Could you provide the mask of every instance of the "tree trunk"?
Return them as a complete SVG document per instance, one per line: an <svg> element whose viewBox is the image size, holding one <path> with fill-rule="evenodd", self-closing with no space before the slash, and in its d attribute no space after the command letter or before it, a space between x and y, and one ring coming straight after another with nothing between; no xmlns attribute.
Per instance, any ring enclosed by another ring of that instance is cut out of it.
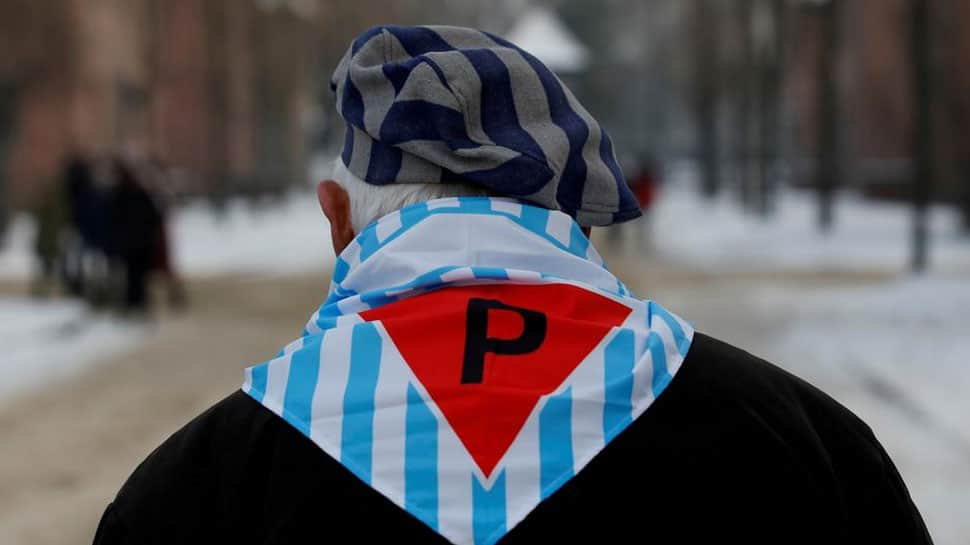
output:
<svg viewBox="0 0 970 545"><path fill-rule="evenodd" d="M958 174L961 180L960 191L961 189L961 205L962 217L961 230L964 236L970 236L970 158L966 158L961 162Z"/></svg>
<svg viewBox="0 0 970 545"><path fill-rule="evenodd" d="M9 218L10 205L9 200L9 150L13 137L14 112L15 102L14 85L0 80L0 248L4 242L4 236Z"/></svg>
<svg viewBox="0 0 970 545"><path fill-rule="evenodd" d="M958 190L959 206L962 220L960 226L961 234L965 237L970 237L970 157L964 156L957 166L957 175L959 178L959 186ZM964 152L965 155L970 152Z"/></svg>
<svg viewBox="0 0 970 545"><path fill-rule="evenodd" d="M831 0L819 6L821 43L818 68L819 89L817 94L819 118L815 180L818 197L818 226L824 232L830 231L834 223L834 194L841 175L841 168L838 143L839 138L838 129L839 114L837 72L839 52L840 0Z"/></svg>
<svg viewBox="0 0 970 545"><path fill-rule="evenodd" d="M929 46L929 0L911 0L911 41L914 125L912 154L915 162L915 170L912 182L912 197L913 211L911 267L914 272L922 272L928 267L928 209L932 188L932 155L933 151L931 109L932 75Z"/></svg>
<svg viewBox="0 0 970 545"><path fill-rule="evenodd" d="M734 138L734 157L736 181L739 201L746 211L752 208L756 171L753 167L753 139L752 120L755 108L754 97L756 75L752 29L753 0L740 0L735 12L736 16L736 30L740 35L740 56L734 79L737 106L736 119L737 126Z"/></svg>
<svg viewBox="0 0 970 545"><path fill-rule="evenodd" d="M720 190L720 173L718 141L718 93L719 63L717 55L718 38L716 18L709 0L696 0L694 14L695 22L694 62L696 88L695 107L695 114L698 133L698 153L701 164L702 178L701 190L704 197L712 200Z"/></svg>
<svg viewBox="0 0 970 545"><path fill-rule="evenodd" d="M784 0L764 0L765 24L769 25L760 57L760 66L759 161L758 192L756 206L758 213L763 216L769 216L774 210L774 202L777 191L777 171L776 167L780 153L781 130L780 125L781 95L784 55L783 29L784 17Z"/></svg>

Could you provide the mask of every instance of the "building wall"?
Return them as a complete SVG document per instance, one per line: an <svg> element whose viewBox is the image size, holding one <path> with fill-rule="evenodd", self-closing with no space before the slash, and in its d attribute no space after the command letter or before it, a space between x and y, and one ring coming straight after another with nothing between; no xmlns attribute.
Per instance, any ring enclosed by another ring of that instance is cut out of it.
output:
<svg viewBox="0 0 970 545"><path fill-rule="evenodd" d="M846 126L852 152L866 158L889 160L908 155L912 127L911 111L912 93L908 12L909 2L905 0L863 0L845 3L843 26L845 62L842 63L840 76L843 83L844 101L844 118L849 121Z"/></svg>
<svg viewBox="0 0 970 545"><path fill-rule="evenodd" d="M156 152L166 161L178 167L203 176L212 176L209 161L212 146L207 79L209 63L204 4L198 0L168 0L157 4L156 19L156 80L153 97Z"/></svg>
<svg viewBox="0 0 970 545"><path fill-rule="evenodd" d="M843 184L860 186L876 194L907 197L913 173L911 159L914 139L912 56L910 28L911 2L907 0L843 0L841 32L842 40L838 62L840 126L842 156L845 164ZM931 106L934 120L934 195L940 198L953 199L969 182L970 168L959 166L970 163L970 148L965 144L970 138L970 65L965 60L970 51L970 2L932 2L930 42L933 85ZM793 29L788 87L791 108L796 120L795 144L802 156L811 158L815 151L817 68L819 49L819 27L811 14L792 10Z"/></svg>
<svg viewBox="0 0 970 545"><path fill-rule="evenodd" d="M71 117L71 89L74 73L73 56L73 30L69 24L70 16L70 0L49 0L40 10L29 0L10 0L0 3L0 52L0 79L9 88L7 126L1 128L7 135L6 161L0 165L0 181L6 202L15 207L21 206L43 186L43 182L56 174L57 164L51 157L60 157L72 147L72 137L65 122Z"/></svg>
<svg viewBox="0 0 970 545"><path fill-rule="evenodd" d="M185 190L199 193L250 188L265 163L260 189L276 187L303 180L302 118L311 87L312 22L283 8L261 9L251 0L44 0L3 0L0 9L0 86L11 82L16 91L12 119L4 130L11 135L7 164L1 164L0 195L9 194L14 207L30 205L57 176L65 158L75 153L96 156L115 153L157 157L182 173Z"/></svg>
<svg viewBox="0 0 970 545"><path fill-rule="evenodd" d="M148 2L144 0L72 0L73 22L75 29L75 76L71 85L72 109L70 124L72 140L79 151L92 154L105 154L115 150L145 152L150 145L148 104L150 86L146 32Z"/></svg>

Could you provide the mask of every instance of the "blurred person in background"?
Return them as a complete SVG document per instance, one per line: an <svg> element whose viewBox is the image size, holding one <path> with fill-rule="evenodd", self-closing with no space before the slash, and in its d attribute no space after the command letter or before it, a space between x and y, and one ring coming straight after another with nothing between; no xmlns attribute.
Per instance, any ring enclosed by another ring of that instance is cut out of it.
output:
<svg viewBox="0 0 970 545"><path fill-rule="evenodd" d="M63 250L63 263L65 283L68 293L77 296L88 297L99 290L100 280L98 273L109 252L109 236L107 224L108 206L105 184L99 183L97 169L88 158L77 156L67 160L62 180L68 204L68 210L72 229Z"/></svg>
<svg viewBox="0 0 970 545"><path fill-rule="evenodd" d="M642 215L634 220L621 224L612 226L608 231L608 240L611 247L616 251L624 251L625 241L632 239L635 245L634 252L643 252L649 249L650 241L650 230L649 217L657 196L659 180L659 169L655 160L648 154L639 154L635 157L628 157L623 166L623 171L630 174L627 181L641 211Z"/></svg>
<svg viewBox="0 0 970 545"><path fill-rule="evenodd" d="M629 180L631 189L636 197L642 216L634 221L632 227L636 230L635 235L639 251L647 250L651 242L650 233L650 219L652 215L652 209L655 205L659 189L660 179L660 169L655 159L649 154L642 154L639 158L633 177Z"/></svg>
<svg viewBox="0 0 970 545"><path fill-rule="evenodd" d="M155 237L152 269L161 276L166 288L169 306L176 309L183 309L187 304L187 297L182 280L176 269L172 254L172 240L169 234L170 212L175 197L169 182L170 178L166 165L156 157L150 157L135 164L141 174L140 178L145 181L145 187L152 199L158 212L159 220Z"/></svg>
<svg viewBox="0 0 970 545"><path fill-rule="evenodd" d="M143 183L136 176L136 170L119 157L113 160L115 179L109 196L110 226L112 253L122 268L124 276L122 307L126 313L136 316L147 313L149 303L148 290L149 275L157 259L159 233L163 226L162 215L157 204Z"/></svg>
<svg viewBox="0 0 970 545"><path fill-rule="evenodd" d="M587 237L591 227L617 224L640 216L640 206L621 175L606 132L541 61L498 37L466 28L384 26L367 31L355 40L332 76L338 111L347 123L346 143L332 179L319 183L318 196L338 256L329 295L298 337L270 361L247 369L242 387L169 438L136 469L103 515L94 543L255 543L340 542L471 543L616 542L703 543L930 543L923 521L887 454L865 424L827 395L771 364L701 333L654 301L637 299L607 270Z"/></svg>
<svg viewBox="0 0 970 545"><path fill-rule="evenodd" d="M34 241L34 250L37 261L37 267L31 287L32 294L39 297L48 296L60 280L68 288L68 272L65 267L65 253L67 244L72 233L67 188L67 183L54 183L49 186L33 210L33 214L37 229ZM69 173L71 168L67 167Z"/></svg>

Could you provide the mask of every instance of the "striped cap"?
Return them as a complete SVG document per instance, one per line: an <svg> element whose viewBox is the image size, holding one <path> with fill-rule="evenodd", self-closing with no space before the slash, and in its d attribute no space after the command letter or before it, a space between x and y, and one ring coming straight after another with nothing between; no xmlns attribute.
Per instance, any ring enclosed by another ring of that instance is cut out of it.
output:
<svg viewBox="0 0 970 545"><path fill-rule="evenodd" d="M531 54L498 37L475 29L441 26L402 27L389 25L372 28L356 38L336 69L330 84L336 95L336 105L347 126L342 159L349 171L370 184L413 183L474 183L501 195L516 197L552 210L562 210L584 226L610 225L639 217L640 211L618 165L608 135L552 71Z"/></svg>

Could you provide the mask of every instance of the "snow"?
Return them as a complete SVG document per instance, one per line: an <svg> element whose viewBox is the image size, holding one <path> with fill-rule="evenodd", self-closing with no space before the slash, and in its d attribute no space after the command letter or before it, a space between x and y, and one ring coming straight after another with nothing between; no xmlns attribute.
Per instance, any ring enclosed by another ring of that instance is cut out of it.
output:
<svg viewBox="0 0 970 545"><path fill-rule="evenodd" d="M35 301L17 298L2 298L0 302L0 343L4 348L4 354L0 361L0 373L5 378L0 383L0 401L74 374L92 364L137 345L145 336L145 326L90 313L80 301Z"/></svg>
<svg viewBox="0 0 970 545"><path fill-rule="evenodd" d="M11 280L22 280L30 277L34 265L33 250L32 246L36 231L35 223L27 214L17 214L8 225L5 241L0 248L0 279Z"/></svg>
<svg viewBox="0 0 970 545"><path fill-rule="evenodd" d="M216 215L206 203L194 203L175 211L169 227L173 242L174 259L181 274L195 277L232 274L279 275L323 271L332 266L333 256L328 224L320 211L315 196L307 192L294 192L275 202L253 207L241 199L230 200L223 214ZM36 301L20 298L0 297L0 342L5 348L4 358L0 358L0 372L7 378L0 386L0 401L42 386L48 382L70 376L96 363L135 347L146 335L146 328L117 319L88 312L81 302L64 300ZM23 282L30 278L33 265L32 242L36 228L29 217L20 214L11 224L4 247L0 251L0 279Z"/></svg>
<svg viewBox="0 0 970 545"><path fill-rule="evenodd" d="M290 274L325 270L332 265L334 258L329 233L329 225L321 212L315 195L304 192L293 192L279 202L254 207L239 199L230 200L223 215L215 215L205 203L195 203L177 211L171 226L177 267L184 274L195 276L208 276L232 273L269 274Z"/></svg>
<svg viewBox="0 0 970 545"><path fill-rule="evenodd" d="M329 225L320 210L315 195L302 191L294 191L276 202L252 205L240 198L230 199L222 213L216 214L206 202L197 201L175 210L169 225L176 266L181 273L193 276L208 276L224 274L286 274L325 270L334 263L329 233ZM32 272L33 263L32 242L35 231L34 223L28 216L20 214L12 222L4 245L0 250L0 279L24 281Z"/></svg>
<svg viewBox="0 0 970 545"><path fill-rule="evenodd" d="M788 191L781 194L775 216L766 220L752 215L740 214L737 203L726 195L710 203L696 199L691 171L680 170L674 173L670 183L662 187L659 199L649 219L659 256L705 270L733 272L800 269L858 271L862 270L903 271L909 264L911 217L909 207L895 203L873 203L851 194L844 195L835 206L836 226L828 235L819 233L815 218L817 207L813 193ZM933 271L970 272L970 244L958 234L958 215L951 207L933 206L930 217L930 260Z"/></svg>
<svg viewBox="0 0 970 545"><path fill-rule="evenodd" d="M514 26L506 33L505 38L538 58L552 70L561 73L575 73L585 69L589 61L589 51L549 7L537 5L531 7L519 18Z"/></svg>

